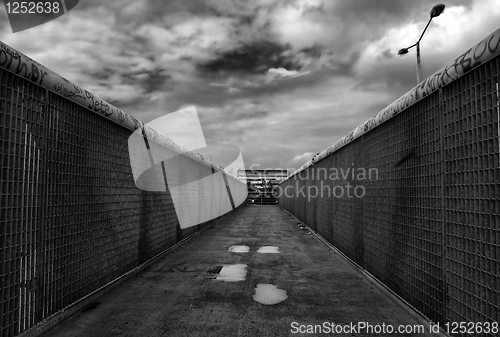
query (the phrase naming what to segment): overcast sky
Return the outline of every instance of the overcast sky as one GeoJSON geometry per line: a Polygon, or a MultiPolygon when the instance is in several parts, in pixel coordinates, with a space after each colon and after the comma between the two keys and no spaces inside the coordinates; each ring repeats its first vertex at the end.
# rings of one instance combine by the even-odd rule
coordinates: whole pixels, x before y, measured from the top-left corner
{"type": "MultiPolygon", "coordinates": [[[[67,14],[44,25],[13,34],[6,17],[5,8],[0,9],[0,40],[17,49],[59,74],[146,123],[157,118],[185,107],[196,106],[208,144],[225,143],[236,145],[241,149],[246,167],[275,168],[297,168],[408,91],[416,84],[415,49],[402,58],[396,54],[399,49],[415,43],[427,22],[430,9],[438,2],[425,0],[321,0],[273,1],[186,0],[116,1],[80,0],[79,4],[67,14]]],[[[492,32],[500,27],[500,0],[456,0],[445,2],[445,12],[432,21],[421,43],[421,54],[424,78],[431,75],[492,32]]]]}

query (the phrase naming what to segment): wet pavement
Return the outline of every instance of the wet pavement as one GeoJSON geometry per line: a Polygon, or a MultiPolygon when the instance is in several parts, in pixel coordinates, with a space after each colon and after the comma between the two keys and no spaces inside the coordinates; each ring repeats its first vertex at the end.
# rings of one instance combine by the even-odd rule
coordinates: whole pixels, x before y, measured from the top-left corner
{"type": "Polygon", "coordinates": [[[428,323],[364,277],[362,273],[337,253],[320,242],[318,238],[299,228],[296,221],[277,205],[246,205],[221,218],[213,228],[209,228],[178,249],[171,252],[85,309],[47,332],[42,336],[141,336],[299,336],[303,335],[368,336],[429,336],[428,323]],[[402,324],[410,333],[396,333],[402,324]],[[424,334],[414,333],[421,325],[426,329],[424,334]],[[390,326],[395,331],[389,335],[390,326]]]}

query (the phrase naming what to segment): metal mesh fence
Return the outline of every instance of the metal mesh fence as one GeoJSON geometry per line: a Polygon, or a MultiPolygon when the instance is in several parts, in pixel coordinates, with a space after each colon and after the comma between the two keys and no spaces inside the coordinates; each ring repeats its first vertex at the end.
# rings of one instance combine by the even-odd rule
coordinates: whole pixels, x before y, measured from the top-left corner
{"type": "Polygon", "coordinates": [[[499,95],[500,57],[497,56],[435,92],[281,184],[279,203],[286,209],[311,226],[353,260],[379,279],[429,318],[444,325],[454,322],[496,322],[499,316],[500,282],[500,120],[499,95]]]}
{"type": "Polygon", "coordinates": [[[444,252],[447,281],[447,314],[450,321],[461,321],[466,320],[480,322],[498,318],[500,314],[500,279],[500,153],[499,148],[500,136],[499,76],[500,72],[500,57],[492,61],[461,78],[452,86],[443,89],[444,121],[443,147],[444,153],[444,197],[443,204],[446,248],[444,252]]]}
{"type": "Polygon", "coordinates": [[[0,306],[1,336],[14,336],[26,330],[155,256],[207,223],[180,230],[170,192],[145,192],[136,187],[131,169],[127,142],[132,131],[42,87],[0,68],[0,249],[0,306]]]}

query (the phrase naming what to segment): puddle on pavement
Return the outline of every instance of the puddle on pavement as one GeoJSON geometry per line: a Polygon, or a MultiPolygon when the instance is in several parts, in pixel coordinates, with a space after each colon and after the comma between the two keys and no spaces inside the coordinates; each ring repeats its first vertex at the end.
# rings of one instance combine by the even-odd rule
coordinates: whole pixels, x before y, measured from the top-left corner
{"type": "Polygon", "coordinates": [[[253,299],[258,302],[265,305],[273,305],[281,302],[287,299],[288,296],[285,290],[280,289],[276,286],[271,284],[257,284],[255,290],[255,294],[253,295],[253,299]]]}
{"type": "Polygon", "coordinates": [[[219,280],[227,282],[237,282],[246,280],[247,271],[246,269],[248,265],[246,264],[236,264],[232,265],[224,265],[213,268],[219,273],[212,273],[218,275],[211,279],[219,280]]]}
{"type": "Polygon", "coordinates": [[[230,252],[237,253],[248,253],[250,251],[250,247],[249,246],[241,245],[235,245],[237,246],[233,246],[229,247],[228,251],[230,252]]]}
{"type": "Polygon", "coordinates": [[[272,253],[270,254],[280,253],[279,251],[279,247],[275,246],[261,246],[257,251],[257,253],[272,253]]]}

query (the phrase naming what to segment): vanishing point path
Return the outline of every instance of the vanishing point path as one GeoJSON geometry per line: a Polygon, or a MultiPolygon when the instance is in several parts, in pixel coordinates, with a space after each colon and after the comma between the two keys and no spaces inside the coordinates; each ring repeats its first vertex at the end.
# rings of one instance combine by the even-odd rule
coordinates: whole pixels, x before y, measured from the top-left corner
{"type": "Polygon", "coordinates": [[[223,217],[179,248],[166,254],[142,272],[128,280],[82,311],[45,333],[46,337],[73,336],[262,336],[310,336],[314,335],[347,336],[429,336],[428,323],[349,262],[334,249],[329,248],[313,233],[298,226],[298,221],[277,205],[246,205],[223,217]],[[425,324],[425,333],[396,333],[401,324],[407,329],[425,324]],[[372,329],[390,326],[394,329],[393,334],[366,331],[370,325],[372,329]],[[276,304],[264,304],[255,300],[256,288],[260,289],[257,300],[276,304]],[[367,326],[365,330],[356,329],[361,322],[367,326]],[[331,324],[340,325],[336,334],[331,324]]]}

